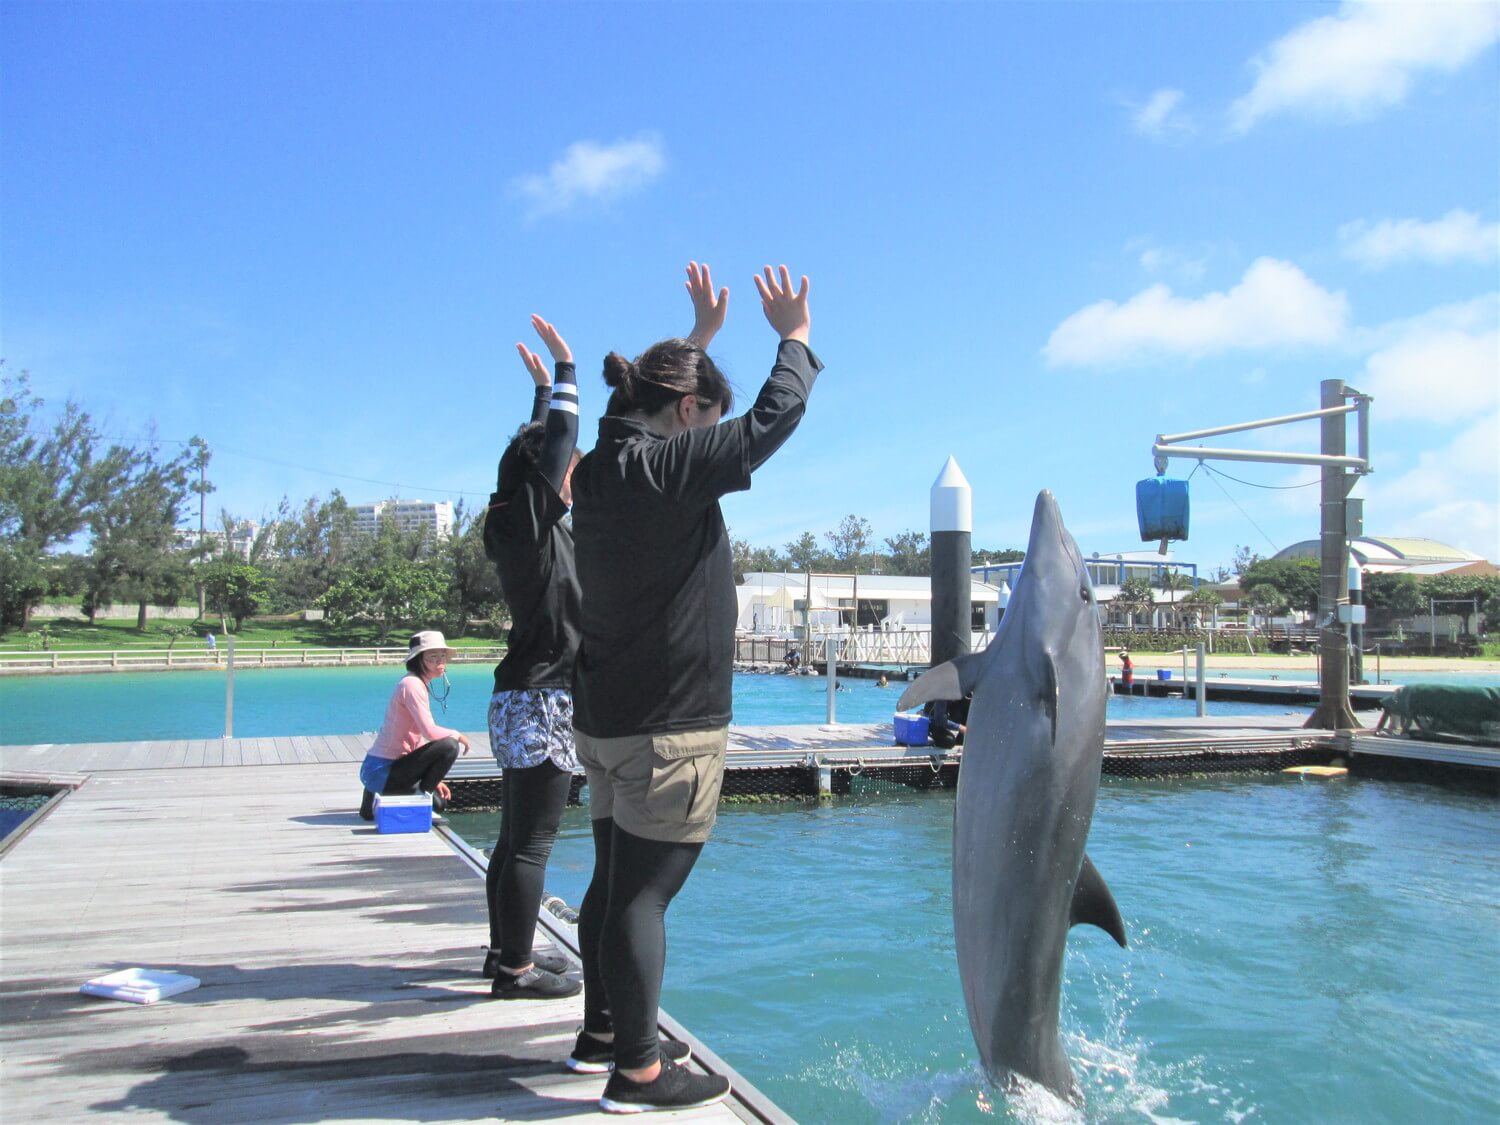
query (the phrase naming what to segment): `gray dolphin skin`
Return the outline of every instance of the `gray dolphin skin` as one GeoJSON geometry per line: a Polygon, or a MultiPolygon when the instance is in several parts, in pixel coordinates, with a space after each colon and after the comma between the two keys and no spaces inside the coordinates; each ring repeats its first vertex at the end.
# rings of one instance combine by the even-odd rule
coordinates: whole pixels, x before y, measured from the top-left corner
{"type": "Polygon", "coordinates": [[[958,699],[972,692],[957,790],[953,851],[953,910],[957,959],[970,1025],[988,1078],[1003,1086],[1009,1074],[1020,1075],[1067,1099],[1075,1094],[1074,1076],[1059,1033],[1059,1006],[1063,959],[1070,927],[1082,923],[1097,925],[1125,946],[1124,924],[1112,896],[1084,851],[1096,800],[1103,758],[1106,692],[1100,619],[1088,572],[1050,491],[1037,497],[1026,557],[998,632],[986,650],[932,669],[912,684],[899,701],[902,708],[934,699],[958,699]]]}

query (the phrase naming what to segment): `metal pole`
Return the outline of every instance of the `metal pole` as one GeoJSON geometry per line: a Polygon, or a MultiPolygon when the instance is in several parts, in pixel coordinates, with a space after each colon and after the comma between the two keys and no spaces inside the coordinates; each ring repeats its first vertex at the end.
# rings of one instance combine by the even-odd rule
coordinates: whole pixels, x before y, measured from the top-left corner
{"type": "Polygon", "coordinates": [[[837,726],[836,712],[837,668],[839,645],[837,634],[830,632],[825,639],[826,703],[826,721],[825,728],[837,726]]]}
{"type": "Polygon", "coordinates": [[[233,738],[234,692],[235,649],[235,636],[231,634],[226,637],[227,654],[226,663],[225,732],[223,738],[228,739],[233,738]]]}
{"type": "Polygon", "coordinates": [[[1207,716],[1206,699],[1206,645],[1202,642],[1198,642],[1196,648],[1196,691],[1195,696],[1197,717],[1202,718],[1207,716]]]}
{"type": "MultiPolygon", "coordinates": [[[[1341,463],[1346,447],[1346,421],[1343,415],[1331,413],[1322,419],[1321,454],[1331,460],[1322,468],[1320,585],[1318,602],[1320,702],[1305,724],[1309,728],[1335,730],[1359,728],[1349,703],[1349,671],[1348,638],[1344,625],[1338,620],[1339,603],[1346,597],[1346,568],[1348,553],[1346,526],[1346,501],[1351,482],[1341,463]]],[[[1345,388],[1342,380],[1330,379],[1321,381],[1321,403],[1326,410],[1343,403],[1345,388]]]]}
{"type": "MultiPolygon", "coordinates": [[[[1350,666],[1351,684],[1365,684],[1363,669],[1363,624],[1352,619],[1349,627],[1350,639],[1350,666]]],[[[1349,603],[1351,607],[1351,617],[1357,617],[1359,612],[1352,607],[1363,606],[1362,573],[1359,564],[1351,554],[1348,570],[1349,603]]]]}

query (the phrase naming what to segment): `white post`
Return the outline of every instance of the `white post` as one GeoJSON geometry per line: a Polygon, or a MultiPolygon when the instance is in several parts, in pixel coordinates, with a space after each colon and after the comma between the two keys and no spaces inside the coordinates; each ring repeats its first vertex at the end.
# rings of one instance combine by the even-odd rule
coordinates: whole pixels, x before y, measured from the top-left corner
{"type": "Polygon", "coordinates": [[[1196,659],[1196,711],[1197,717],[1202,718],[1207,716],[1206,701],[1206,647],[1202,641],[1197,644],[1196,659]]]}

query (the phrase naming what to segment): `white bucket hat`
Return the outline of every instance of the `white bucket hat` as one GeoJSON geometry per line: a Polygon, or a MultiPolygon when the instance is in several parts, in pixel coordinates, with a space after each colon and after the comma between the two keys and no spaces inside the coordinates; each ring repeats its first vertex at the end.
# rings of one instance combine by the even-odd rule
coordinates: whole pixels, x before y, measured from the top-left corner
{"type": "Polygon", "coordinates": [[[432,630],[416,632],[410,638],[408,644],[407,662],[424,653],[432,651],[440,651],[449,659],[457,655],[457,650],[447,645],[442,631],[432,630]]]}

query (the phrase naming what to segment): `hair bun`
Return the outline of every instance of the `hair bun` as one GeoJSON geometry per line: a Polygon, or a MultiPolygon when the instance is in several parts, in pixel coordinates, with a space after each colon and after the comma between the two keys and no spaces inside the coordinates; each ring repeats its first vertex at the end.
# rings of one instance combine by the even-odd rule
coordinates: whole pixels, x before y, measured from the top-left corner
{"type": "Polygon", "coordinates": [[[617,353],[611,352],[605,357],[603,367],[603,376],[605,384],[609,387],[617,389],[626,386],[635,380],[637,376],[635,365],[624,357],[617,353]]]}

